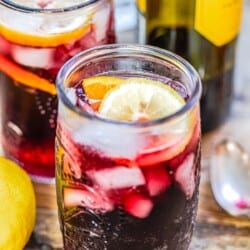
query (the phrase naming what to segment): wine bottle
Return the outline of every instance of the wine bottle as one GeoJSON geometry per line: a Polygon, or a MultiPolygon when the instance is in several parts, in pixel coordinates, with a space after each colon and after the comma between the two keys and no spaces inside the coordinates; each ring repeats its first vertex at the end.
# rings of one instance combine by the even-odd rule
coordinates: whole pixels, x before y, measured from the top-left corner
{"type": "Polygon", "coordinates": [[[229,115],[234,86],[233,87],[236,46],[240,27],[242,7],[242,0],[150,0],[138,0],[138,9],[144,11],[140,13],[140,19],[144,16],[144,21],[139,22],[140,26],[138,30],[145,30],[145,33],[140,31],[140,42],[145,42],[174,52],[187,59],[196,69],[199,73],[203,84],[203,91],[201,101],[201,113],[202,131],[206,132],[216,128],[224,122],[229,115]]]}

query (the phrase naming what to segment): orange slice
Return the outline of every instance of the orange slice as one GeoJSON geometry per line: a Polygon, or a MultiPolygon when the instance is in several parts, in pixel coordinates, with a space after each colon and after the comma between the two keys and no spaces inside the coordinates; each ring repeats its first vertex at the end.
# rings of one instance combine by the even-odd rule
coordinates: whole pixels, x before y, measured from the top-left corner
{"type": "Polygon", "coordinates": [[[24,69],[11,61],[2,55],[0,53],[0,70],[7,75],[16,81],[16,82],[26,86],[29,87],[42,91],[46,92],[52,95],[56,95],[56,89],[54,84],[45,79],[40,77],[35,74],[24,69]]]}
{"type": "MultiPolygon", "coordinates": [[[[148,149],[146,149],[144,153],[144,151],[140,152],[135,161],[139,166],[144,167],[150,166],[158,164],[162,162],[165,162],[173,158],[184,151],[186,147],[190,142],[192,137],[192,128],[190,128],[190,130],[178,141],[174,144],[170,146],[165,148],[160,148],[159,151],[157,146],[155,151],[153,147],[150,153],[148,149]]],[[[167,137],[166,140],[167,142],[167,137]]]]}
{"type": "Polygon", "coordinates": [[[95,76],[97,77],[92,77],[84,79],[82,83],[83,88],[87,96],[91,99],[103,99],[103,98],[109,90],[121,84],[124,80],[124,79],[116,77],[106,76],[95,76]]]}
{"type": "MultiPolygon", "coordinates": [[[[138,155],[135,160],[138,165],[142,167],[146,167],[170,160],[182,153],[185,149],[191,145],[189,144],[197,143],[197,139],[198,135],[195,135],[194,131],[198,131],[200,130],[195,128],[200,126],[197,120],[198,114],[198,110],[196,109],[186,114],[183,118],[184,120],[176,125],[172,132],[168,132],[164,135],[159,135],[159,138],[155,138],[155,143],[150,142],[148,146],[141,151],[138,155]],[[192,140],[194,136],[197,136],[194,143],[192,140]]],[[[194,146],[190,147],[194,148],[194,146]]]]}
{"type": "Polygon", "coordinates": [[[9,41],[20,45],[39,47],[55,47],[57,46],[75,41],[79,39],[89,32],[93,26],[90,24],[79,27],[80,28],[76,29],[68,32],[49,35],[31,34],[18,31],[12,29],[8,27],[1,25],[0,26],[0,34],[9,41]]]}

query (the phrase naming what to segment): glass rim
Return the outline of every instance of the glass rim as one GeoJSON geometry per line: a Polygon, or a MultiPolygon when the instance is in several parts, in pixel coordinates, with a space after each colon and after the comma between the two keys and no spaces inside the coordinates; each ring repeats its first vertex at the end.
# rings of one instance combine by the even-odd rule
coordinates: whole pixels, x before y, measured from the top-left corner
{"type": "MultiPolygon", "coordinates": [[[[130,43],[132,44],[118,44],[100,45],[86,50],[79,53],[70,59],[62,66],[57,75],[56,82],[56,86],[58,95],[58,99],[60,99],[69,109],[82,117],[110,124],[125,125],[133,127],[148,127],[165,123],[170,121],[177,117],[181,116],[193,108],[200,100],[202,88],[201,84],[201,80],[198,73],[190,63],[181,57],[170,51],[153,46],[149,45],[136,44],[130,43]],[[124,53],[129,50],[136,52],[152,52],[157,54],[162,59],[169,59],[177,61],[182,67],[186,69],[186,73],[188,72],[191,76],[190,80],[195,81],[195,87],[190,96],[183,107],[172,114],[161,117],[160,118],[142,122],[138,121],[124,121],[109,119],[99,116],[94,113],[87,112],[79,108],[71,102],[64,90],[65,90],[64,81],[73,73],[77,66],[80,66],[86,56],[90,55],[94,52],[97,59],[99,55],[108,55],[103,51],[112,50],[120,51],[122,48],[124,53]]],[[[119,52],[117,55],[121,55],[119,52]]]]}
{"type": "Polygon", "coordinates": [[[50,8],[46,9],[38,8],[34,8],[26,6],[20,5],[22,4],[14,3],[13,1],[9,0],[0,0],[0,4],[4,5],[4,6],[17,11],[28,13],[52,13],[61,13],[73,11],[80,9],[100,1],[101,0],[83,0],[83,3],[78,4],[60,8],[50,8]]]}

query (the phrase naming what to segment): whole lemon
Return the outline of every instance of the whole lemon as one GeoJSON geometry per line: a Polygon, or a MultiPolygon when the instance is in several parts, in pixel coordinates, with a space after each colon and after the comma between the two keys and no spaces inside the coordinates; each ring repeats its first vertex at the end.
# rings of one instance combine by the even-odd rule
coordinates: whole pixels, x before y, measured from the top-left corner
{"type": "Polygon", "coordinates": [[[26,172],[15,163],[5,158],[0,157],[0,250],[22,250],[29,239],[34,226],[36,210],[35,197],[34,190],[30,179],[26,172]]]}

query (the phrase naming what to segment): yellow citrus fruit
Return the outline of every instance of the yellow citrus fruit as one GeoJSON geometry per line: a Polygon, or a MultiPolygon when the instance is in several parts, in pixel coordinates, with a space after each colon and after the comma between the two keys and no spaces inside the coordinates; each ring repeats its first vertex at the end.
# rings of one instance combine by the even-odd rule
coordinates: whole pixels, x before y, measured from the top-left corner
{"type": "Polygon", "coordinates": [[[121,84],[121,83],[125,80],[117,77],[107,76],[95,76],[97,77],[92,77],[84,79],[82,83],[83,88],[87,96],[92,99],[102,99],[106,94],[109,90],[121,84]]]}
{"type": "Polygon", "coordinates": [[[20,31],[14,30],[6,26],[0,25],[0,34],[4,37],[9,41],[13,42],[20,45],[30,46],[41,47],[56,47],[62,44],[64,44],[72,42],[77,40],[84,36],[84,35],[90,31],[92,26],[89,24],[81,26],[77,29],[70,31],[69,31],[62,33],[57,33],[49,35],[38,34],[26,33],[20,31]]]}
{"type": "Polygon", "coordinates": [[[0,203],[1,201],[0,210],[0,249],[7,250],[19,250],[23,249],[29,238],[33,229],[35,221],[35,213],[36,211],[34,190],[30,179],[24,170],[17,165],[13,162],[5,158],[0,157],[0,203]]]}
{"type": "Polygon", "coordinates": [[[124,81],[120,84],[110,90],[104,97],[101,104],[99,109],[99,113],[107,118],[127,121],[150,120],[160,118],[174,113],[178,110],[185,105],[185,101],[177,92],[167,85],[159,82],[143,78],[131,78],[124,81]]]}

